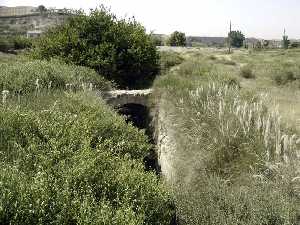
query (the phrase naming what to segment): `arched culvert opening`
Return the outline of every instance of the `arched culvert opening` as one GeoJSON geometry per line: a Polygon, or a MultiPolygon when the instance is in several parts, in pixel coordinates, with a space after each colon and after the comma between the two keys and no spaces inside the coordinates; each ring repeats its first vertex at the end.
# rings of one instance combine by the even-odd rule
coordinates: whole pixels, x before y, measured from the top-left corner
{"type": "Polygon", "coordinates": [[[146,134],[149,138],[149,143],[153,144],[153,148],[145,158],[144,161],[146,170],[155,170],[158,175],[160,172],[160,168],[159,170],[157,155],[154,147],[155,145],[153,130],[153,128],[151,125],[152,118],[151,117],[149,108],[141,104],[129,103],[130,104],[125,104],[117,108],[118,112],[126,118],[126,122],[130,122],[136,127],[140,129],[144,129],[146,134]]]}

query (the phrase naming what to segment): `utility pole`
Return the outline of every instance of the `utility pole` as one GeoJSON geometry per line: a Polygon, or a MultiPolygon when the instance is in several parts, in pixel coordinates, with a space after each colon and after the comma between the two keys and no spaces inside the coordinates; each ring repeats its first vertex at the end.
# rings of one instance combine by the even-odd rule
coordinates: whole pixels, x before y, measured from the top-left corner
{"type": "Polygon", "coordinates": [[[230,55],[231,52],[231,39],[232,25],[230,20],[230,27],[228,37],[228,44],[229,50],[228,51],[230,55]]]}

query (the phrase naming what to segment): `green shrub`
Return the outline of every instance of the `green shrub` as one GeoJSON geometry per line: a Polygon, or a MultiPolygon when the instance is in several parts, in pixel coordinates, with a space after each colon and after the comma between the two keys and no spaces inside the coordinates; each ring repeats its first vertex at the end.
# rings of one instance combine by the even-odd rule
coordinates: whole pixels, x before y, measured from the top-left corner
{"type": "Polygon", "coordinates": [[[235,47],[239,48],[243,46],[243,41],[244,43],[245,38],[244,34],[240,31],[230,31],[232,32],[228,34],[228,37],[230,37],[231,43],[232,46],[235,47]]]}
{"type": "Polygon", "coordinates": [[[210,55],[208,58],[211,60],[216,60],[218,58],[214,55],[210,55]]]}
{"type": "Polygon", "coordinates": [[[171,46],[186,46],[186,38],[185,33],[179,32],[180,31],[177,31],[173,32],[167,42],[168,45],[171,46]]]}
{"type": "Polygon", "coordinates": [[[5,52],[7,52],[15,50],[19,50],[29,48],[32,46],[31,40],[25,37],[21,36],[3,36],[5,37],[0,37],[0,51],[5,52]]]}
{"type": "Polygon", "coordinates": [[[273,75],[273,79],[276,83],[278,85],[284,85],[290,82],[292,82],[296,80],[297,80],[297,79],[293,71],[289,70],[282,69],[280,70],[275,72],[275,75],[273,75]]]}
{"type": "Polygon", "coordinates": [[[16,36],[18,37],[13,38],[14,45],[14,49],[18,50],[23,49],[30,48],[32,45],[32,41],[28,38],[20,36],[16,36]]]}
{"type": "Polygon", "coordinates": [[[38,83],[39,89],[51,88],[52,89],[66,89],[66,85],[72,85],[72,89],[82,89],[82,85],[88,86],[90,82],[93,84],[94,88],[102,90],[110,89],[111,84],[102,77],[97,74],[94,70],[80,66],[68,65],[61,63],[57,60],[52,60],[49,62],[45,61],[35,60],[35,61],[7,63],[1,64],[0,79],[0,91],[4,90],[8,90],[14,92],[19,92],[26,93],[35,91],[37,87],[37,79],[39,80],[38,83]]]}
{"type": "Polygon", "coordinates": [[[180,54],[176,52],[171,52],[164,51],[160,52],[160,57],[161,73],[165,73],[166,71],[172,67],[177,65],[183,62],[184,60],[180,55],[180,54]]]}
{"type": "Polygon", "coordinates": [[[58,57],[68,63],[73,63],[77,65],[86,66],[94,69],[100,74],[113,81],[121,87],[138,88],[151,84],[159,70],[159,66],[158,62],[159,56],[157,52],[156,47],[152,40],[151,36],[146,34],[145,28],[133,19],[129,20],[118,20],[116,16],[102,6],[98,9],[92,10],[89,16],[79,12],[76,16],[70,17],[68,22],[49,31],[34,45],[33,57],[40,59],[49,59],[52,57],[58,57]]]}
{"type": "Polygon", "coordinates": [[[9,50],[13,50],[14,48],[14,44],[11,40],[4,37],[0,37],[0,51],[3,52],[8,52],[9,50]]]}
{"type": "Polygon", "coordinates": [[[30,225],[35,224],[57,224],[61,225],[78,224],[107,224],[124,225],[131,224],[135,225],[144,224],[169,224],[172,213],[169,195],[154,173],[150,172],[144,172],[143,159],[151,147],[147,142],[146,136],[131,125],[126,124],[125,120],[112,111],[94,96],[89,94],[58,94],[37,97],[31,97],[16,108],[13,104],[6,107],[0,107],[0,152],[1,156],[0,171],[0,224],[30,225]]]}
{"type": "Polygon", "coordinates": [[[179,219],[179,223],[183,225],[193,224],[210,225],[229,225],[233,224],[252,225],[259,225],[263,224],[270,225],[278,225],[287,224],[292,225],[297,224],[297,213],[300,214],[297,199],[293,196],[289,195],[287,183],[283,180],[276,182],[271,182],[255,180],[249,177],[248,183],[241,186],[229,183],[227,181],[216,176],[210,176],[200,175],[200,177],[193,181],[193,185],[187,184],[183,186],[178,186],[176,190],[178,194],[177,199],[179,208],[177,210],[178,214],[183,216],[179,219]]]}
{"type": "Polygon", "coordinates": [[[249,66],[243,66],[240,71],[240,75],[244,78],[249,79],[255,79],[255,74],[253,72],[252,68],[249,66]]]}

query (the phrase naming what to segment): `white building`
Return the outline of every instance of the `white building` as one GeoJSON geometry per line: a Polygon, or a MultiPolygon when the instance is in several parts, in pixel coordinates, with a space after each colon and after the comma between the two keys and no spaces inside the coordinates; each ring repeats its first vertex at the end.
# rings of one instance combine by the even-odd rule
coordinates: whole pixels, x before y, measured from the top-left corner
{"type": "Polygon", "coordinates": [[[10,7],[0,6],[0,17],[20,16],[33,14],[37,12],[37,7],[28,6],[24,6],[10,7]]]}

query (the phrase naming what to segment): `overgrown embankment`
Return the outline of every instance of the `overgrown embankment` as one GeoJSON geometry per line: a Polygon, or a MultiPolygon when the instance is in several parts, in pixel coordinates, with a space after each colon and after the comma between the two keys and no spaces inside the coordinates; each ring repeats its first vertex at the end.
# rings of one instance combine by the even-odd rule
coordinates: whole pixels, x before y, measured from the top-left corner
{"type": "Polygon", "coordinates": [[[169,224],[173,213],[169,192],[153,172],[145,172],[143,160],[151,148],[144,133],[131,125],[126,123],[124,119],[111,110],[105,103],[97,98],[92,92],[88,91],[89,87],[104,89],[109,88],[110,84],[97,76],[90,69],[62,64],[55,62],[34,61],[22,64],[16,63],[1,65],[4,69],[0,74],[2,97],[0,108],[0,153],[1,157],[0,168],[0,224],[114,224],[118,225],[139,224],[169,224]]]}
{"type": "Polygon", "coordinates": [[[178,218],[180,224],[299,224],[300,207],[299,178],[299,157],[297,136],[287,130],[280,121],[278,112],[268,109],[262,96],[239,89],[239,79],[220,66],[213,64],[204,54],[198,54],[183,63],[177,70],[159,78],[155,84],[157,98],[162,98],[167,104],[160,105],[160,110],[169,116],[165,121],[162,142],[169,136],[174,143],[168,148],[163,149],[164,158],[171,161],[163,164],[172,165],[165,167],[172,170],[165,173],[175,194],[178,218]]]}

